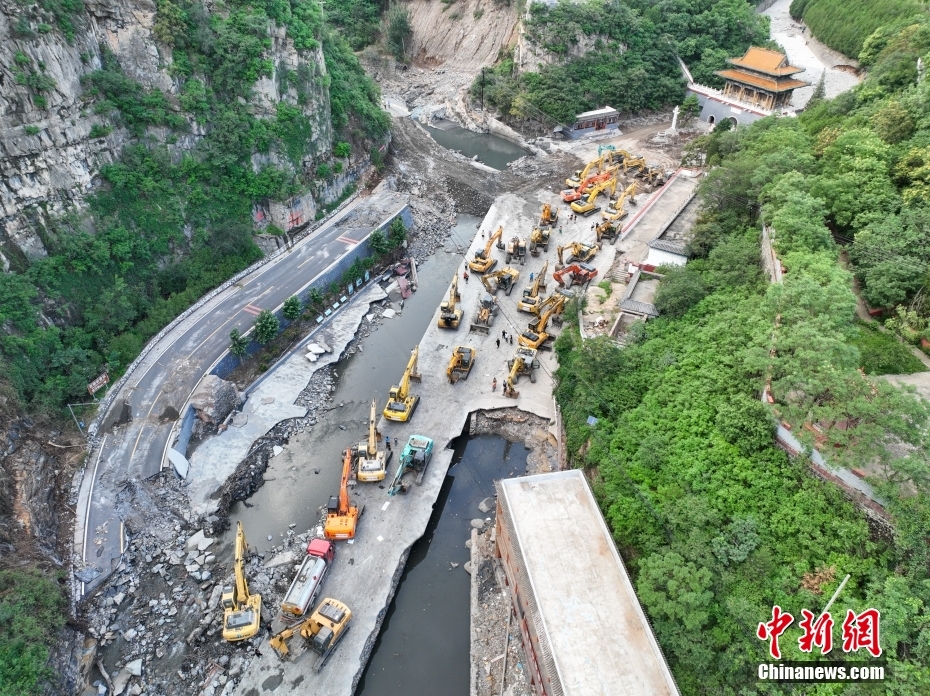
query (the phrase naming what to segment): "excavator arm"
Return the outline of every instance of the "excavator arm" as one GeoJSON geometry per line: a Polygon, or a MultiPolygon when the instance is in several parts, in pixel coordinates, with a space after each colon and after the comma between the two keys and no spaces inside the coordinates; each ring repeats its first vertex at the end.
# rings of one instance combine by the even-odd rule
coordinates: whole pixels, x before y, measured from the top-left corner
{"type": "Polygon", "coordinates": [[[376,417],[377,405],[376,400],[373,396],[371,404],[369,422],[369,435],[367,449],[368,458],[373,458],[377,456],[377,447],[378,435],[376,427],[376,417]]]}
{"type": "Polygon", "coordinates": [[[237,609],[241,604],[246,602],[249,596],[248,586],[244,571],[244,561],[247,550],[247,544],[242,524],[240,520],[237,524],[237,531],[235,548],[234,572],[236,585],[236,596],[234,599],[234,603],[237,609]]]}

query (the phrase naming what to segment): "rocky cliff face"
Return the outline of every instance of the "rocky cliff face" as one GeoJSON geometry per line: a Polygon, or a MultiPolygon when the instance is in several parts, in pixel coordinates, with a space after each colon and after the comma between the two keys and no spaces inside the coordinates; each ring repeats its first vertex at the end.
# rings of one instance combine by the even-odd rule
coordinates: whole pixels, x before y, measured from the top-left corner
{"type": "MultiPolygon", "coordinates": [[[[102,118],[96,115],[80,78],[101,67],[101,51],[104,46],[114,53],[126,75],[148,87],[163,91],[172,105],[178,106],[178,82],[170,75],[171,50],[157,41],[152,31],[157,6],[149,0],[84,0],[84,11],[70,17],[74,35],[68,40],[59,26],[45,25],[40,9],[17,0],[0,0],[0,219],[0,262],[4,271],[23,267],[28,259],[42,257],[46,252],[43,236],[50,217],[82,206],[85,198],[99,182],[97,176],[101,166],[113,161],[132,138],[124,128],[108,131],[102,118]]],[[[278,72],[283,69],[295,71],[304,63],[315,77],[326,74],[322,51],[298,54],[283,28],[271,26],[272,49],[265,56],[274,67],[274,74],[254,84],[252,104],[256,116],[274,116],[277,104],[283,100],[296,104],[293,94],[280,94],[278,72]]],[[[315,79],[301,108],[314,128],[307,159],[329,151],[332,141],[328,92],[325,80],[315,79]]],[[[297,198],[297,214],[282,205],[276,215],[257,213],[258,222],[272,221],[285,229],[298,217],[313,216],[317,203],[307,195],[297,198]]],[[[189,136],[173,139],[170,147],[175,155],[192,148],[204,131],[191,120],[189,136]]],[[[273,153],[254,158],[255,167],[271,162],[284,166],[286,162],[273,153]]],[[[164,141],[169,135],[150,128],[148,137],[164,141]]]]}

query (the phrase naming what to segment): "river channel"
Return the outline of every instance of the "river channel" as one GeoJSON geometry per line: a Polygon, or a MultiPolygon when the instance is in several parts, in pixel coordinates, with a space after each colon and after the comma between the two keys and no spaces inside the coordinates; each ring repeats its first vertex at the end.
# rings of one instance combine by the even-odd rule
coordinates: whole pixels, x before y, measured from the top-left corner
{"type": "MultiPolygon", "coordinates": [[[[470,577],[462,567],[470,559],[465,543],[470,533],[470,519],[484,516],[478,509],[479,502],[494,494],[493,479],[524,473],[529,449],[496,436],[485,435],[454,440],[455,455],[424,535],[414,546],[357,693],[371,696],[468,695],[470,577]]],[[[270,461],[263,486],[245,504],[237,503],[230,509],[230,530],[242,521],[252,547],[262,553],[279,543],[293,522],[300,532],[318,524],[318,510],[338,488],[343,451],[347,443],[365,438],[371,396],[375,395],[382,406],[389,387],[400,378],[412,347],[433,319],[435,309],[445,296],[452,274],[461,270],[462,254],[439,250],[418,270],[419,290],[406,301],[397,318],[387,319],[362,343],[362,350],[337,362],[333,410],[321,414],[314,428],[291,438],[284,452],[270,461]]],[[[473,236],[481,218],[460,214],[449,238],[452,245],[466,244],[473,236]]],[[[226,533],[221,553],[231,553],[233,533],[226,533]]]]}
{"type": "Polygon", "coordinates": [[[441,127],[426,126],[426,129],[436,142],[447,149],[461,152],[465,156],[469,158],[477,157],[478,161],[494,169],[503,170],[509,162],[529,154],[527,150],[516,144],[499,136],[489,133],[477,133],[447,122],[441,122],[441,127]]]}
{"type": "Polygon", "coordinates": [[[477,507],[484,498],[494,495],[494,480],[525,474],[529,450],[522,443],[513,443],[494,434],[457,438],[451,466],[442,487],[424,536],[413,546],[397,591],[356,694],[377,696],[467,696],[469,688],[469,656],[470,576],[462,568],[471,555],[465,544],[470,535],[471,519],[488,517],[477,507]]]}
{"type": "MultiPolygon", "coordinates": [[[[262,553],[278,543],[293,522],[298,530],[310,529],[318,524],[318,511],[338,489],[342,465],[342,453],[349,444],[366,438],[371,397],[376,397],[380,408],[384,405],[388,391],[401,377],[412,349],[424,332],[448,289],[449,282],[462,264],[462,255],[438,249],[418,270],[419,289],[404,302],[403,310],[395,302],[392,307],[400,313],[394,318],[385,320],[362,343],[362,350],[335,363],[336,378],[331,411],[318,413],[318,423],[309,430],[292,437],[282,454],[270,460],[265,476],[265,483],[245,504],[237,503],[230,509],[230,528],[223,542],[230,548],[238,520],[243,522],[251,546],[262,553]]],[[[453,244],[472,239],[480,219],[474,216],[460,215],[450,237],[453,244]]]]}

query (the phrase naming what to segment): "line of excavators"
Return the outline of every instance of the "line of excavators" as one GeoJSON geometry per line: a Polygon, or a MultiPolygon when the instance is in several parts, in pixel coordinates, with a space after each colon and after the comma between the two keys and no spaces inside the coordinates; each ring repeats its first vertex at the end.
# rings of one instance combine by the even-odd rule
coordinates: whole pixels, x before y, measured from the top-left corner
{"type": "Polygon", "coordinates": [[[625,204],[635,204],[634,197],[638,193],[640,181],[649,186],[655,186],[664,182],[667,174],[662,166],[649,166],[644,157],[632,155],[624,150],[598,148],[600,153],[597,159],[591,161],[581,170],[576,170],[574,175],[564,181],[568,188],[561,191],[561,199],[568,204],[576,214],[587,216],[600,211],[603,219],[612,222],[618,222],[627,216],[625,204]],[[607,197],[607,208],[603,210],[597,204],[597,199],[603,192],[607,197]],[[624,188],[620,181],[621,176],[630,182],[624,188]]]}

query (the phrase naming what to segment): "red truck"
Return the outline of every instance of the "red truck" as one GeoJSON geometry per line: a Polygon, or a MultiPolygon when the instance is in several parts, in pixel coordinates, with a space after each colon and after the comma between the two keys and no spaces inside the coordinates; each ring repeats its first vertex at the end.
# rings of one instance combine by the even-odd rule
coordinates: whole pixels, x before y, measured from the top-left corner
{"type": "Polygon", "coordinates": [[[334,559],[335,547],[331,542],[321,539],[312,539],[307,546],[307,555],[302,563],[283,600],[281,606],[283,618],[290,620],[294,620],[302,618],[311,610],[322,586],[326,573],[334,559]]]}

